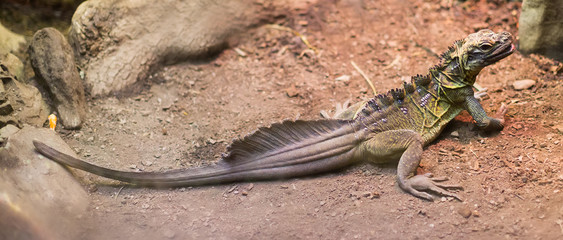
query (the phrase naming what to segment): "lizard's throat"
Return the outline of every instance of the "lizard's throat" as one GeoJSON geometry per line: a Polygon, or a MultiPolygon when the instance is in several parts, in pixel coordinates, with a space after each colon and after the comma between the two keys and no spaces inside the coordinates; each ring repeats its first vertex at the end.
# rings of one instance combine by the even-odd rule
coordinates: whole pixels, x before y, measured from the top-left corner
{"type": "Polygon", "coordinates": [[[468,74],[463,71],[457,71],[437,70],[435,71],[431,71],[432,77],[436,81],[443,87],[451,89],[463,88],[464,87],[471,86],[475,83],[476,75],[478,74],[468,74]]]}

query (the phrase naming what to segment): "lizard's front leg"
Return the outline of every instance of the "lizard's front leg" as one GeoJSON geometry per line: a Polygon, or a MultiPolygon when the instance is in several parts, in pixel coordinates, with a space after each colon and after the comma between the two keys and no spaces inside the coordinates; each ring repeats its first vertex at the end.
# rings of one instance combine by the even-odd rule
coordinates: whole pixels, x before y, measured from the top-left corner
{"type": "Polygon", "coordinates": [[[477,99],[473,96],[468,96],[465,100],[465,108],[470,114],[476,122],[478,127],[486,131],[501,131],[504,127],[504,117],[508,110],[507,105],[502,104],[495,118],[488,116],[483,108],[477,99]]]}
{"type": "Polygon", "coordinates": [[[447,178],[432,178],[431,174],[416,175],[416,169],[420,163],[423,150],[423,140],[419,133],[411,130],[392,130],[379,133],[372,138],[361,144],[358,149],[358,157],[363,159],[368,158],[376,162],[380,162],[385,159],[391,159],[399,157],[399,162],[397,170],[398,183],[401,189],[417,197],[432,201],[433,196],[423,191],[431,191],[443,195],[461,199],[455,194],[447,191],[448,188],[461,188],[460,186],[454,185],[446,185],[439,183],[447,178]]]}

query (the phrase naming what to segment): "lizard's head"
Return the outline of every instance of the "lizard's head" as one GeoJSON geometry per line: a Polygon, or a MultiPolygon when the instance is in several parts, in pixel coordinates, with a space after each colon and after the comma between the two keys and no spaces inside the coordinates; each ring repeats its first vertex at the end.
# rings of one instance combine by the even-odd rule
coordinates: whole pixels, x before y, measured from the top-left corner
{"type": "Polygon", "coordinates": [[[485,67],[495,63],[513,53],[515,48],[512,42],[512,37],[510,33],[504,32],[496,33],[487,29],[468,35],[465,39],[456,42],[453,47],[442,55],[443,65],[445,71],[450,75],[456,75],[461,77],[467,81],[474,81],[474,77],[485,67]]]}
{"type": "Polygon", "coordinates": [[[512,38],[510,33],[506,32],[495,33],[487,28],[476,33],[471,34],[463,40],[463,43],[459,52],[464,63],[465,70],[470,71],[474,69],[481,69],[498,61],[508,56],[516,49],[512,43],[512,38]]]}

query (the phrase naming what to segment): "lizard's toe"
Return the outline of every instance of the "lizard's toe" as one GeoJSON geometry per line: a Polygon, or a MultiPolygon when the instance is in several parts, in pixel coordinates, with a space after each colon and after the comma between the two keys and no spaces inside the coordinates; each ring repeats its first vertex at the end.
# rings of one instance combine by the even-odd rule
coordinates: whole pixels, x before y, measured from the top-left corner
{"type": "Polygon", "coordinates": [[[420,198],[430,201],[434,201],[434,197],[428,193],[419,191],[413,188],[409,189],[407,189],[408,192],[413,195],[420,198]]]}
{"type": "Polygon", "coordinates": [[[505,116],[508,112],[508,106],[506,104],[502,103],[495,116],[500,122],[502,126],[503,125],[504,125],[505,120],[505,116]]]}
{"type": "Polygon", "coordinates": [[[415,196],[429,200],[433,200],[430,194],[420,191],[431,191],[443,196],[453,197],[461,201],[462,201],[460,197],[455,194],[451,192],[447,191],[447,189],[462,189],[462,187],[458,185],[450,185],[439,183],[439,182],[447,180],[447,178],[431,178],[431,175],[427,174],[423,175],[418,175],[411,178],[407,180],[405,186],[407,191],[415,196]]]}
{"type": "Polygon", "coordinates": [[[342,103],[336,103],[335,106],[334,114],[332,116],[325,110],[321,110],[321,112],[320,113],[323,118],[328,119],[337,118],[341,118],[340,116],[345,112],[350,105],[350,101],[349,99],[342,103]]]}

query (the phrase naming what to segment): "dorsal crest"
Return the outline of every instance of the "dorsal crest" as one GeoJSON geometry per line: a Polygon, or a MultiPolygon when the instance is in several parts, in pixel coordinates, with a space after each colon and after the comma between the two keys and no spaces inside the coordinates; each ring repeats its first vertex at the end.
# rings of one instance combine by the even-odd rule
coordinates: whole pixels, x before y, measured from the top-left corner
{"type": "Polygon", "coordinates": [[[448,60],[454,58],[455,56],[454,57],[457,48],[462,45],[462,41],[461,40],[457,40],[450,46],[449,46],[447,50],[440,55],[440,56],[442,59],[443,60],[448,60]]]}
{"type": "Polygon", "coordinates": [[[400,103],[402,103],[404,99],[405,95],[405,91],[403,89],[398,88],[390,90],[390,92],[395,102],[400,103]]]}
{"type": "Polygon", "coordinates": [[[416,76],[412,77],[412,81],[418,86],[424,86],[424,87],[428,86],[431,82],[431,76],[429,75],[424,75],[417,74],[416,76]]]}
{"type": "Polygon", "coordinates": [[[390,106],[393,102],[391,98],[389,97],[387,93],[383,94],[380,94],[376,96],[377,100],[378,98],[380,102],[382,106],[382,107],[386,107],[390,106]]]}
{"type": "Polygon", "coordinates": [[[411,83],[405,82],[403,83],[404,87],[404,91],[405,89],[406,94],[412,94],[415,90],[415,88],[413,84],[411,83]]]}
{"type": "Polygon", "coordinates": [[[275,123],[268,127],[262,127],[241,139],[235,140],[227,149],[227,153],[222,156],[223,163],[239,164],[239,163],[255,159],[265,155],[285,150],[284,149],[293,147],[297,143],[324,136],[333,134],[337,129],[341,129],[344,126],[349,125],[349,121],[345,120],[328,119],[323,120],[305,121],[302,120],[292,121],[287,120],[280,123],[275,123]]]}

